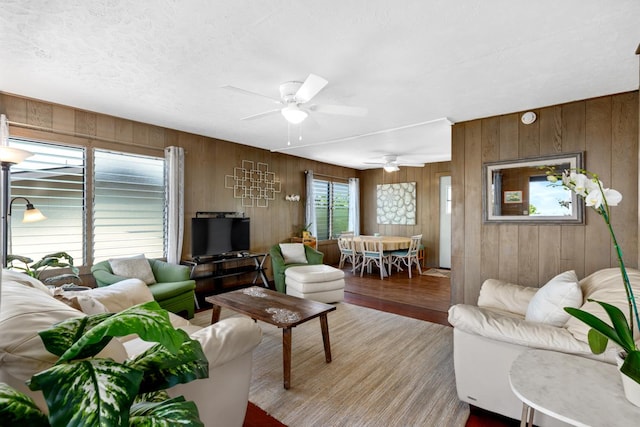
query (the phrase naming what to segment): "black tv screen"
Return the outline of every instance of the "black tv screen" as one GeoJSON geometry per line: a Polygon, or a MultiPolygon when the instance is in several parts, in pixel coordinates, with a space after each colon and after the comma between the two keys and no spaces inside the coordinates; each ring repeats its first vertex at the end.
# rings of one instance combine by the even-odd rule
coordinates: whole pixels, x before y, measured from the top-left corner
{"type": "Polygon", "coordinates": [[[250,218],[192,218],[191,256],[194,258],[211,257],[219,257],[227,255],[235,255],[237,252],[250,251],[250,218]]]}

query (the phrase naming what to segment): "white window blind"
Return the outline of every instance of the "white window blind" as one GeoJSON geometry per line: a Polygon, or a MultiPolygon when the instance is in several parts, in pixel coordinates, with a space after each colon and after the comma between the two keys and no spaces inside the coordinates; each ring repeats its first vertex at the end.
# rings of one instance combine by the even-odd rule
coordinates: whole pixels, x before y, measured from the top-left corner
{"type": "Polygon", "coordinates": [[[143,253],[149,258],[162,258],[166,256],[164,234],[166,217],[165,206],[164,159],[98,150],[94,150],[94,198],[93,205],[94,263],[110,258],[134,255],[143,253]]]}
{"type": "Polygon", "coordinates": [[[64,251],[73,257],[75,266],[84,265],[85,257],[84,246],[85,238],[85,149],[11,138],[9,142],[10,146],[29,151],[34,154],[23,162],[11,167],[11,200],[15,199],[11,206],[11,218],[9,226],[9,235],[8,250],[10,254],[26,256],[36,261],[48,254],[64,251]],[[23,197],[27,199],[48,218],[44,221],[28,223],[22,223],[26,202],[15,197],[23,197]]]}
{"type": "Polygon", "coordinates": [[[314,189],[315,199],[314,204],[316,212],[316,231],[318,240],[325,240],[335,238],[341,233],[348,230],[349,204],[349,187],[347,183],[336,182],[318,179],[314,179],[314,189]]]}

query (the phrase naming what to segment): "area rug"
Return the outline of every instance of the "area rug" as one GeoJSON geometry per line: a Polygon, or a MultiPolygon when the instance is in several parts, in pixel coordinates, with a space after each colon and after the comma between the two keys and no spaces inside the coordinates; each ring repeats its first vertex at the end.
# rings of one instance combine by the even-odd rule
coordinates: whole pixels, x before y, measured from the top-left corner
{"type": "Polygon", "coordinates": [[[450,278],[451,274],[450,270],[433,268],[431,268],[421,273],[423,274],[421,275],[425,275],[437,277],[445,277],[450,278]]]}
{"type": "MultiPolygon", "coordinates": [[[[253,373],[249,400],[289,427],[322,426],[464,426],[469,414],[468,405],[459,401],[456,394],[452,352],[452,328],[345,303],[339,303],[336,310],[328,315],[333,362],[325,363],[319,320],[314,319],[293,329],[291,389],[283,389],[282,364],[282,331],[276,327],[260,322],[264,338],[254,352],[253,373]]],[[[202,315],[205,323],[210,317],[210,310],[196,316],[196,323],[202,315]]],[[[223,316],[231,315],[230,311],[223,309],[223,316]]]]}

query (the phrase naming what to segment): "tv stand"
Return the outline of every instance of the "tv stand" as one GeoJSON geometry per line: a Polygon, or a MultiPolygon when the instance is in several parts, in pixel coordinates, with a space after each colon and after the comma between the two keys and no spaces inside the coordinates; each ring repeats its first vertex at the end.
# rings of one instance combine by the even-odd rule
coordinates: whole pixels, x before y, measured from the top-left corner
{"type": "Polygon", "coordinates": [[[265,288],[269,288],[269,284],[268,279],[265,273],[264,263],[267,255],[266,253],[255,253],[239,252],[221,257],[198,257],[187,260],[182,260],[182,265],[187,265],[191,267],[191,278],[195,280],[210,279],[219,279],[253,273],[254,275],[252,283],[254,285],[259,277],[265,288]],[[208,266],[207,271],[202,273],[197,273],[198,266],[208,266]],[[239,261],[249,260],[253,260],[253,264],[239,261]]]}

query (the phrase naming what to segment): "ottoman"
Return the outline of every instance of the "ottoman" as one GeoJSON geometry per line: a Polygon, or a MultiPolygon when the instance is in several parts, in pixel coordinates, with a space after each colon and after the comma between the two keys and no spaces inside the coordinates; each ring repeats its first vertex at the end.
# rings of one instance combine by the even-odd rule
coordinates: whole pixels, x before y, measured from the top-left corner
{"type": "Polygon", "coordinates": [[[285,270],[285,274],[286,294],[325,303],[339,302],[344,299],[344,273],[342,270],[323,264],[311,265],[290,267],[285,270]]]}

